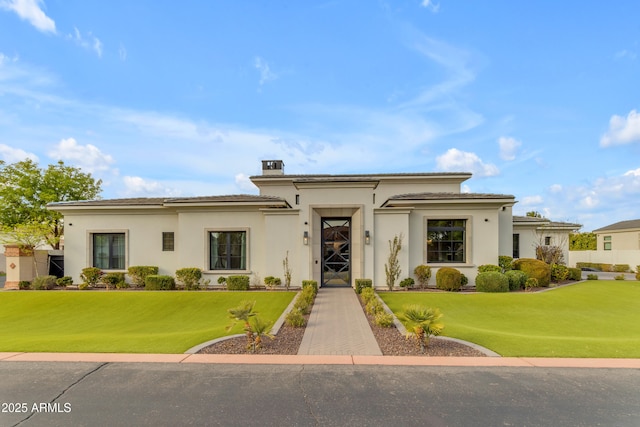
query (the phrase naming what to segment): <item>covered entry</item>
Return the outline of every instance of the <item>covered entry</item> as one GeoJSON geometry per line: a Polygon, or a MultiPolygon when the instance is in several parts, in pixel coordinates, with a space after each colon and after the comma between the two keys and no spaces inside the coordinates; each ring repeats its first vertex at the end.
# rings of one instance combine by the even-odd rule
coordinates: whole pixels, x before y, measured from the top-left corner
{"type": "Polygon", "coordinates": [[[322,217],[322,240],[321,244],[322,256],[322,286],[338,286],[351,287],[351,218],[340,218],[322,217]]]}

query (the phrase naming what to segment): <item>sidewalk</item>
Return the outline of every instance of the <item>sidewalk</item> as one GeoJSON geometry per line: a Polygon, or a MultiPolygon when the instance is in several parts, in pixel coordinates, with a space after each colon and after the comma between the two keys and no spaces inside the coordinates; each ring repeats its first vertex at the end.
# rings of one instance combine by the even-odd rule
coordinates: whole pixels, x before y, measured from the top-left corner
{"type": "Polygon", "coordinates": [[[361,307],[357,296],[352,288],[338,288],[324,287],[319,289],[299,350],[298,355],[354,355],[383,356],[379,347],[361,307]]]}

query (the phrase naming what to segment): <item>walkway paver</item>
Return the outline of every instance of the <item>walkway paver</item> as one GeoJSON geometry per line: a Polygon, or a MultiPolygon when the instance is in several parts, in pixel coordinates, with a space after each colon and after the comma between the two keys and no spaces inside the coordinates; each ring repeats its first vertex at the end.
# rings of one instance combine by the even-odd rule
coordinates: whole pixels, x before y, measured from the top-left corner
{"type": "Polygon", "coordinates": [[[301,355],[382,355],[381,351],[361,307],[357,296],[352,288],[339,288],[323,287],[318,291],[298,354],[301,355]]]}

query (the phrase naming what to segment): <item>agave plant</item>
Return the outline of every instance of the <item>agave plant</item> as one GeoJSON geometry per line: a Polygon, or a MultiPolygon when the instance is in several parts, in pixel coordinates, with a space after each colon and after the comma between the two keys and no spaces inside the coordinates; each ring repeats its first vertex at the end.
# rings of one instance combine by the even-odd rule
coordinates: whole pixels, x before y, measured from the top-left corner
{"type": "Polygon", "coordinates": [[[398,317],[404,322],[407,329],[407,338],[413,337],[421,348],[422,353],[425,353],[428,346],[430,337],[439,335],[445,327],[440,321],[443,316],[439,309],[426,307],[414,304],[414,305],[403,306],[403,310],[398,317]]]}

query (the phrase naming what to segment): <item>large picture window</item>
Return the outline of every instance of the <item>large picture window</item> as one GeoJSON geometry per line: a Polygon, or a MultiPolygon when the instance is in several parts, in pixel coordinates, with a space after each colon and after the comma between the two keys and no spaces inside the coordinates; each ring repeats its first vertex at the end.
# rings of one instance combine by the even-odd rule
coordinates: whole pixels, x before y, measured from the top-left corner
{"type": "Polygon", "coordinates": [[[126,246],[126,242],[125,233],[92,233],[93,267],[108,270],[125,270],[126,246]]]}
{"type": "Polygon", "coordinates": [[[466,260],[465,249],[466,227],[466,220],[462,219],[456,219],[452,220],[427,220],[427,262],[436,263],[464,263],[466,260]]]}
{"type": "Polygon", "coordinates": [[[247,247],[246,242],[246,231],[209,231],[209,248],[210,252],[209,265],[209,270],[246,270],[247,247]]]}

